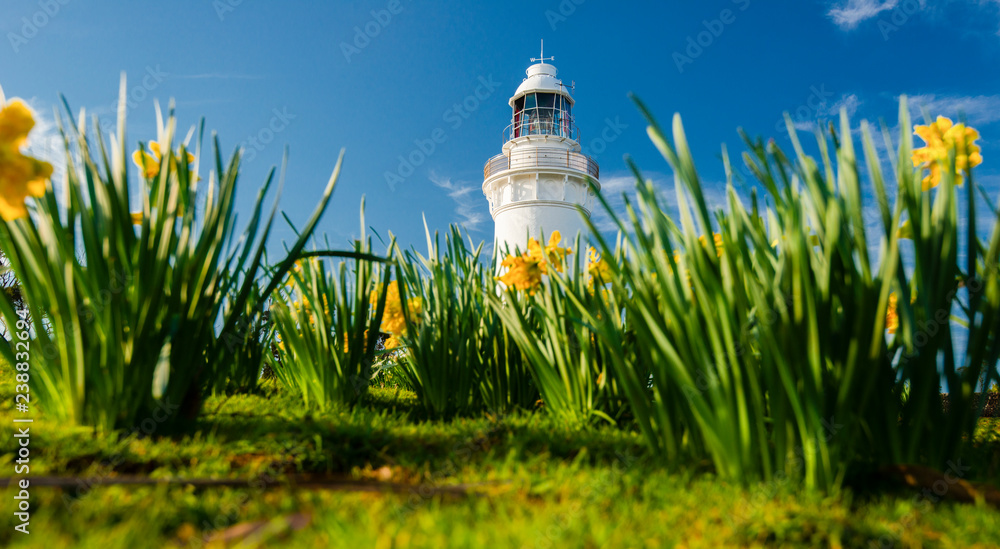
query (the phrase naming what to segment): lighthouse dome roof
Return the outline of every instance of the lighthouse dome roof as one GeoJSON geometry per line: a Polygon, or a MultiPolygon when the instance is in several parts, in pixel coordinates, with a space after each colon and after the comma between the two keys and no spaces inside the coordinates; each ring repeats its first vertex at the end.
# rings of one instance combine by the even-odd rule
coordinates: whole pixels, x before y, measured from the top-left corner
{"type": "Polygon", "coordinates": [[[574,102],[567,88],[560,80],[556,78],[557,70],[555,66],[544,62],[531,65],[526,71],[527,77],[517,89],[515,93],[510,99],[509,103],[512,107],[516,99],[521,97],[528,93],[537,92],[553,92],[562,94],[569,99],[572,104],[574,102]]]}

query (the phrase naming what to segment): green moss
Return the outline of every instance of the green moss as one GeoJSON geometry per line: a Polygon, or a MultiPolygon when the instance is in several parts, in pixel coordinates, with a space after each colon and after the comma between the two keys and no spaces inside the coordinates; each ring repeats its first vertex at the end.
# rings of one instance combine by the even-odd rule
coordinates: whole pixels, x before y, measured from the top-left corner
{"type": "MultiPolygon", "coordinates": [[[[945,502],[923,505],[915,492],[844,494],[834,497],[805,493],[792,484],[777,482],[745,488],[718,480],[706,467],[695,464],[678,471],[667,471],[646,453],[640,436],[630,429],[605,426],[567,427],[540,413],[430,421],[418,414],[413,393],[376,388],[363,406],[315,415],[304,410],[298,398],[269,387],[261,394],[208,399],[204,415],[185,435],[101,436],[37,418],[31,429],[32,475],[83,476],[85,484],[68,490],[32,487],[31,536],[15,533],[13,514],[0,514],[0,544],[13,546],[125,548],[190,543],[246,521],[273,521],[259,542],[264,545],[315,547],[669,547],[683,543],[691,547],[748,546],[865,546],[881,540],[904,546],[984,547],[1000,545],[999,512],[989,507],[945,502]],[[328,491],[284,486],[262,489],[250,485],[227,488],[195,488],[189,485],[88,487],[85,479],[134,475],[254,479],[266,474],[280,479],[304,473],[329,478],[383,480],[413,486],[401,493],[328,491]],[[474,485],[468,496],[432,494],[420,486],[474,485]],[[296,531],[282,518],[298,513],[310,515],[310,525],[296,531]]],[[[996,480],[989,467],[998,454],[1000,421],[992,419],[981,422],[968,478],[996,480]]],[[[0,378],[0,421],[10,422],[13,385],[5,372],[0,378]]],[[[11,438],[0,440],[0,467],[13,473],[14,446],[11,438]]]]}

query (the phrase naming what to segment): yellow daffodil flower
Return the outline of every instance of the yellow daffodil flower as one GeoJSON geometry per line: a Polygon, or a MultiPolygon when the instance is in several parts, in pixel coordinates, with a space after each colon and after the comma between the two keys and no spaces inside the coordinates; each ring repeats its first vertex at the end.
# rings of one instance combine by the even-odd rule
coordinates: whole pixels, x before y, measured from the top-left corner
{"type": "Polygon", "coordinates": [[[591,247],[588,250],[588,258],[587,271],[590,276],[588,283],[588,288],[593,288],[595,279],[599,279],[601,284],[609,282],[611,275],[611,270],[610,266],[606,260],[602,258],[595,248],[591,247]]]}
{"type": "Polygon", "coordinates": [[[383,345],[385,350],[389,350],[396,349],[403,345],[396,335],[392,335],[384,341],[383,345]]]}
{"type": "Polygon", "coordinates": [[[528,254],[518,256],[508,255],[500,265],[508,269],[505,275],[494,278],[507,286],[520,290],[527,290],[532,296],[541,284],[541,278],[544,273],[541,260],[528,254]]]}
{"type": "MultiPolygon", "coordinates": [[[[713,237],[714,245],[716,249],[717,257],[722,257],[724,249],[723,238],[720,233],[713,233],[713,237]]],[[[705,235],[699,236],[699,241],[704,248],[708,249],[707,241],[705,235]]]]}
{"type": "Polygon", "coordinates": [[[963,124],[955,124],[948,118],[939,115],[936,121],[926,126],[916,125],[913,132],[925,142],[925,146],[914,150],[911,157],[915,168],[929,171],[922,181],[923,190],[928,190],[939,185],[942,176],[941,165],[947,165],[950,151],[954,150],[955,156],[956,181],[960,186],[964,180],[963,173],[983,163],[980,148],[975,142],[980,136],[978,131],[963,124]]]}
{"type": "Polygon", "coordinates": [[[561,240],[561,235],[559,231],[555,231],[551,234],[547,245],[543,249],[539,242],[533,237],[529,239],[528,246],[528,255],[537,262],[542,274],[547,274],[547,269],[549,264],[558,272],[563,273],[565,257],[573,252],[570,248],[562,248],[558,246],[561,240]]]}
{"type": "Polygon", "coordinates": [[[28,134],[35,124],[31,111],[23,101],[13,100],[5,105],[0,113],[0,145],[15,148],[19,148],[25,144],[28,134]]]}
{"type": "Polygon", "coordinates": [[[292,268],[287,275],[287,278],[284,284],[288,287],[291,287],[295,285],[296,281],[295,273],[299,273],[301,277],[302,267],[302,259],[299,259],[294,263],[292,268]]]}
{"type": "MultiPolygon", "coordinates": [[[[724,251],[723,236],[719,233],[713,233],[713,241],[717,256],[718,257],[722,257],[724,251]]],[[[698,241],[704,249],[708,250],[708,246],[706,236],[704,235],[698,237],[698,241]]],[[[679,263],[681,258],[684,254],[680,251],[675,251],[674,256],[675,262],[679,263]]]]}
{"type": "Polygon", "coordinates": [[[29,107],[19,100],[13,100],[0,110],[0,216],[7,222],[28,214],[25,202],[28,196],[40,197],[44,195],[48,181],[54,171],[51,164],[23,154],[19,150],[26,142],[28,135],[35,123],[29,107]]]}
{"type": "MultiPolygon", "coordinates": [[[[144,178],[151,179],[157,177],[160,171],[160,166],[162,159],[161,146],[155,141],[150,141],[148,145],[149,152],[138,150],[133,153],[133,161],[143,172],[144,178]]],[[[185,157],[188,165],[194,162],[195,156],[189,152],[185,152],[185,157]]],[[[178,149],[176,156],[181,157],[182,150],[178,149]]]]}
{"type": "MultiPolygon", "coordinates": [[[[422,299],[418,297],[408,297],[405,312],[400,295],[397,282],[390,282],[386,290],[385,305],[380,330],[398,336],[406,333],[406,323],[408,318],[412,324],[420,322],[422,311],[422,299]]],[[[371,303],[376,305],[378,297],[378,290],[371,294],[371,303]]]]}

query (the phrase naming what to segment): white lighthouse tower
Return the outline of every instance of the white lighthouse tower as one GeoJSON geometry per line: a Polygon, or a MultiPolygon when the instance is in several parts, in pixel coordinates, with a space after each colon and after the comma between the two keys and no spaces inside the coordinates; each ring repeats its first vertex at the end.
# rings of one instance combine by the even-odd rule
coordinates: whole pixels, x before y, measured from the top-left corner
{"type": "Polygon", "coordinates": [[[512,111],[512,122],[503,132],[504,142],[501,153],[487,161],[484,168],[483,192],[489,201],[490,211],[495,223],[495,244],[500,258],[506,251],[527,250],[528,237],[547,238],[556,230],[563,236],[563,246],[570,246],[579,231],[586,236],[586,226],[577,206],[582,207],[588,217],[592,210],[595,197],[588,184],[588,177],[597,183],[599,176],[599,167],[596,161],[581,153],[579,132],[573,118],[574,101],[565,85],[558,79],[556,67],[548,63],[542,49],[542,57],[530,60],[535,63],[526,70],[527,76],[509,101],[512,111]]]}

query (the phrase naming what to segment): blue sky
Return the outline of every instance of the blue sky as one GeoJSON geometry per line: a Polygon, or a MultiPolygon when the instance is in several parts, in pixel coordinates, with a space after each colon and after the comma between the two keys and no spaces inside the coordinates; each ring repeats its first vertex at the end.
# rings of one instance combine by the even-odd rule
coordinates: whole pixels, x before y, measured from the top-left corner
{"type": "MultiPolygon", "coordinates": [[[[992,190],[1000,189],[1000,0],[707,0],[696,2],[613,2],[590,0],[419,3],[414,1],[326,2],[244,0],[134,1],[5,1],[0,8],[0,83],[8,96],[25,97],[42,115],[34,147],[42,153],[52,134],[51,111],[62,92],[74,108],[111,118],[121,72],[128,74],[131,145],[155,137],[154,101],[175,99],[182,128],[205,117],[207,128],[218,131],[227,155],[238,145],[247,150],[239,208],[248,213],[260,183],[288,145],[291,159],[282,207],[292,219],[303,223],[314,206],[343,146],[348,153],[332,207],[319,228],[338,247],[358,234],[358,209],[362,195],[367,195],[367,223],[382,233],[392,230],[404,245],[423,246],[423,213],[433,230],[461,222],[476,240],[491,240],[492,222],[481,190],[483,162],[501,151],[501,132],[511,117],[507,103],[544,38],[546,55],[554,55],[562,80],[575,81],[576,115],[585,150],[600,162],[603,185],[610,196],[631,189],[622,156],[628,154],[665,188],[671,186],[668,167],[646,138],[645,125],[626,94],[636,92],[665,124],[675,111],[682,114],[700,170],[715,192],[724,179],[719,153],[722,142],[741,151],[737,128],[786,143],[777,125],[786,110],[805,128],[846,106],[855,121],[884,119],[895,128],[898,96],[906,94],[935,114],[957,117],[961,110],[983,135],[981,181],[992,190]],[[424,147],[437,129],[443,140],[407,175],[399,160],[424,147]],[[386,173],[402,176],[389,185],[386,173]]],[[[276,237],[290,239],[291,231],[281,228],[276,237]]]]}

